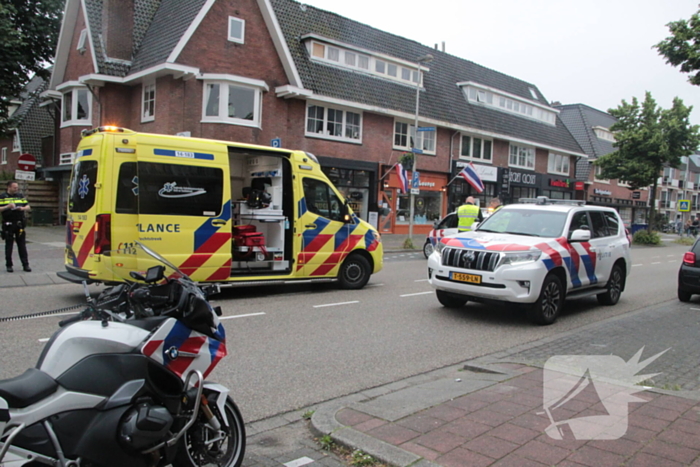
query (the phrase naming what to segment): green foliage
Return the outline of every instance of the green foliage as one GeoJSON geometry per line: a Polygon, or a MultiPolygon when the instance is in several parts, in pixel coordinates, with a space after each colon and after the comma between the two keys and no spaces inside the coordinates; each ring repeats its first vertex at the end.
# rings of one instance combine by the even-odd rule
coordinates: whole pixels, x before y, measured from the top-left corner
{"type": "Polygon", "coordinates": [[[409,237],[405,239],[403,245],[403,249],[408,249],[406,250],[415,249],[415,246],[411,238],[409,237]]]}
{"type": "Polygon", "coordinates": [[[679,237],[672,242],[676,243],[681,245],[690,246],[694,244],[695,240],[693,237],[679,237]]]}
{"type": "Polygon", "coordinates": [[[312,417],[315,411],[311,410],[308,411],[302,414],[302,418],[305,420],[310,420],[312,417]]]}
{"type": "Polygon", "coordinates": [[[609,128],[615,135],[615,144],[616,151],[599,158],[595,164],[601,167],[601,178],[617,179],[629,183],[631,191],[652,185],[650,200],[652,218],[654,218],[657,181],[663,167],[668,166],[676,168],[681,164],[681,157],[693,154],[700,143],[700,131],[698,125],[690,125],[689,117],[693,106],[686,107],[681,99],[674,98],[672,107],[668,109],[661,109],[648,91],[642,104],[634,97],[631,104],[623,100],[618,108],[608,110],[618,121],[609,128]]]}
{"type": "Polygon", "coordinates": [[[376,462],[374,458],[360,450],[355,450],[352,454],[351,465],[360,467],[372,465],[376,462]]]}
{"type": "Polygon", "coordinates": [[[8,119],[8,109],[11,99],[18,97],[31,76],[35,73],[46,79],[50,76],[47,66],[52,62],[59,32],[64,0],[1,0],[0,5],[0,61],[2,67],[0,74],[0,134],[4,134],[12,124],[8,119]]]}
{"type": "Polygon", "coordinates": [[[644,245],[657,245],[661,244],[661,240],[660,236],[657,232],[649,230],[640,230],[635,233],[633,237],[633,244],[644,245]]]}
{"type": "Polygon", "coordinates": [[[319,439],[319,443],[320,443],[322,449],[328,451],[332,450],[335,444],[331,436],[329,435],[324,435],[319,439]]]}
{"type": "Polygon", "coordinates": [[[413,168],[414,154],[410,152],[406,152],[400,157],[399,162],[405,170],[409,171],[413,170],[413,168]]]}
{"type": "Polygon", "coordinates": [[[700,11],[691,16],[689,20],[680,20],[668,23],[667,25],[672,35],[668,37],[654,46],[659,52],[659,54],[665,57],[667,63],[675,67],[680,67],[680,72],[689,74],[689,82],[694,85],[700,85],[700,53],[700,11]]]}

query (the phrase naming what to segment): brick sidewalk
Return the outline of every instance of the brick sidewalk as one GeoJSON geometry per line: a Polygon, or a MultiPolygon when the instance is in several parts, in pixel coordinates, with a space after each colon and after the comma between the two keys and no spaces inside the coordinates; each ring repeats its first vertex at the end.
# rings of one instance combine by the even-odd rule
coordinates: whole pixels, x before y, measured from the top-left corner
{"type": "MultiPolygon", "coordinates": [[[[516,377],[393,421],[362,412],[360,403],[336,412],[336,420],[341,424],[437,464],[448,467],[515,466],[591,466],[700,466],[700,402],[669,395],[646,391],[635,394],[644,403],[630,403],[627,431],[620,439],[579,441],[574,439],[572,432],[564,425],[564,440],[552,439],[544,430],[551,424],[543,409],[543,370],[517,364],[501,364],[500,366],[516,373],[516,377]]],[[[557,420],[607,414],[596,393],[583,391],[557,410],[557,420]]]]}

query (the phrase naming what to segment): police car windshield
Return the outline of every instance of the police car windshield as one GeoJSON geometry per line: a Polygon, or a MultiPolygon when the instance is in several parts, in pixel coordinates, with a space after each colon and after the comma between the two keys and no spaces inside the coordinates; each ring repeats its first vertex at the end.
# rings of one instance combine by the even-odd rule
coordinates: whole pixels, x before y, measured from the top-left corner
{"type": "Polygon", "coordinates": [[[554,238],[562,236],[567,217],[566,212],[544,211],[525,209],[510,209],[506,210],[500,210],[490,216],[479,225],[476,231],[485,231],[498,233],[522,235],[541,237],[552,237],[554,238]]]}

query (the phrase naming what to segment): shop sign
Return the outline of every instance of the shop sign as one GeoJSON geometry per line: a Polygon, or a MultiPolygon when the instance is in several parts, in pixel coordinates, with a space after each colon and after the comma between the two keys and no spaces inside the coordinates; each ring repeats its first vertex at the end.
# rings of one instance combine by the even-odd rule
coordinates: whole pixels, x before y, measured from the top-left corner
{"type": "Polygon", "coordinates": [[[537,174],[526,173],[520,172],[511,171],[509,179],[511,183],[516,183],[528,185],[537,185],[537,174]]]}
{"type": "Polygon", "coordinates": [[[419,186],[424,187],[435,187],[435,183],[434,182],[430,182],[420,181],[419,184],[419,186]]]}
{"type": "Polygon", "coordinates": [[[604,196],[611,196],[612,194],[610,190],[605,190],[596,188],[592,191],[594,191],[594,194],[604,196]]]}
{"type": "Polygon", "coordinates": [[[641,192],[637,191],[633,192],[632,193],[632,199],[641,199],[641,192]]]}
{"type": "Polygon", "coordinates": [[[564,180],[550,179],[549,181],[549,185],[553,187],[564,188],[569,188],[570,185],[569,180],[564,180]]]}
{"type": "Polygon", "coordinates": [[[579,181],[575,182],[575,190],[578,191],[583,191],[584,189],[584,182],[582,181],[579,181]]]}
{"type": "MultiPolygon", "coordinates": [[[[474,164],[475,171],[479,176],[482,181],[497,182],[497,167],[474,164]]],[[[461,169],[467,166],[469,162],[463,162],[459,161],[454,164],[458,168],[457,172],[461,171],[461,169]]]]}

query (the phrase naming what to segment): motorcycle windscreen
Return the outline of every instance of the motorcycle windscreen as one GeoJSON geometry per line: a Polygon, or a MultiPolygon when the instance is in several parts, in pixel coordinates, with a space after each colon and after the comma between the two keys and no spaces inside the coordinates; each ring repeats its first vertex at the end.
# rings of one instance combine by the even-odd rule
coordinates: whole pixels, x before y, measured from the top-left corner
{"type": "Polygon", "coordinates": [[[225,280],[230,274],[231,253],[230,202],[224,202],[224,174],[221,168],[187,164],[173,158],[173,162],[146,162],[142,161],[123,163],[120,168],[119,186],[116,204],[116,215],[123,217],[123,222],[113,222],[112,231],[119,241],[115,241],[117,249],[128,255],[134,242],[138,241],[155,250],[196,281],[225,280]]]}

